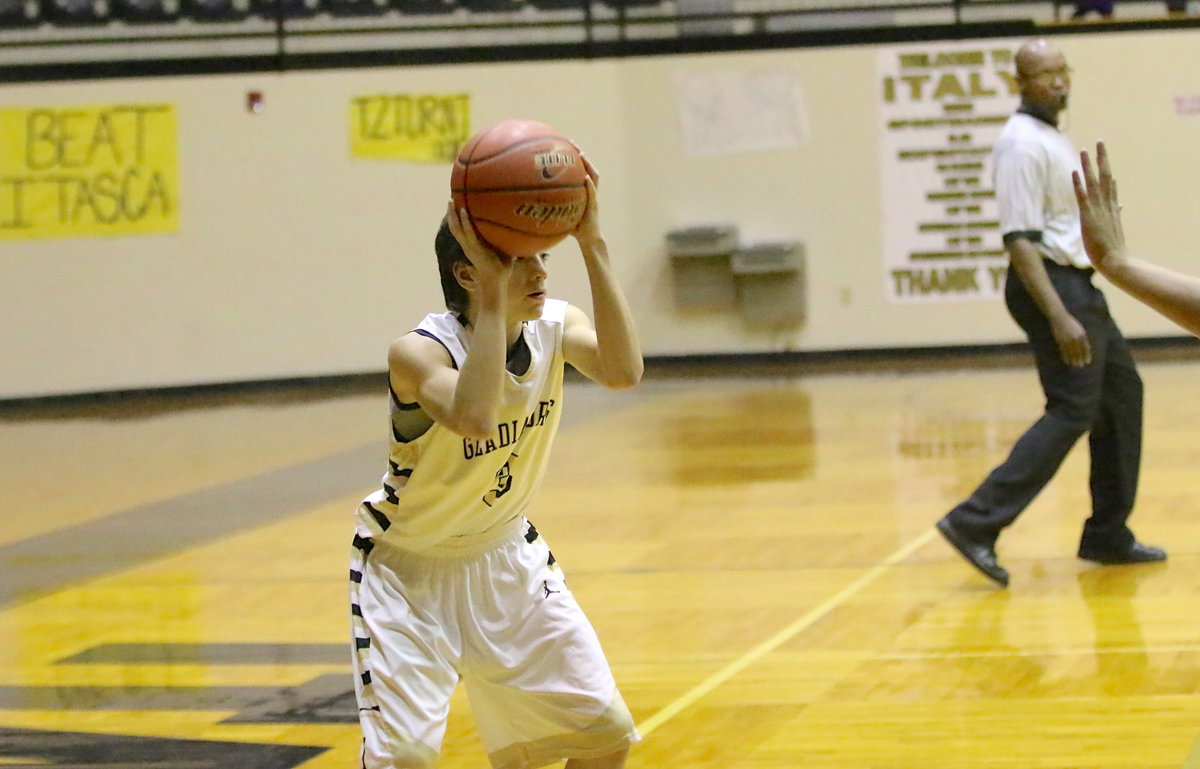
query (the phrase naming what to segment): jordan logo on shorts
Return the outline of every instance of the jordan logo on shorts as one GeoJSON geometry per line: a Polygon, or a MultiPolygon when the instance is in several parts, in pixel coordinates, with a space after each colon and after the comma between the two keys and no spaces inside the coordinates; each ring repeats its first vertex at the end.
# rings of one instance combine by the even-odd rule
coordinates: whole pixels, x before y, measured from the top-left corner
{"type": "Polygon", "coordinates": [[[547,581],[543,581],[543,588],[545,592],[545,597],[548,598],[552,594],[556,594],[562,591],[554,590],[550,589],[547,581]]]}

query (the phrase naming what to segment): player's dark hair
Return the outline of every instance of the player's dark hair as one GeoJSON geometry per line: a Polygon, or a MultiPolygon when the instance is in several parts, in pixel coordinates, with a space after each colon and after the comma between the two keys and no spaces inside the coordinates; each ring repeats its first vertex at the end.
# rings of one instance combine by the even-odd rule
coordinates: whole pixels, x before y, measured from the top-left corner
{"type": "Polygon", "coordinates": [[[470,263],[464,251],[450,230],[447,219],[443,219],[435,238],[435,247],[444,299],[447,308],[456,313],[465,314],[468,308],[468,294],[458,281],[454,273],[455,266],[460,263],[470,263]]]}

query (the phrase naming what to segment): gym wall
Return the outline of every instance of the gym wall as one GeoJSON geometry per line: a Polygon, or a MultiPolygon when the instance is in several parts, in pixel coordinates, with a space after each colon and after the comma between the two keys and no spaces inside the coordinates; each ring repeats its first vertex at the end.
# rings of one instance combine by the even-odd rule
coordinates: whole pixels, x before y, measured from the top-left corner
{"type": "MultiPolygon", "coordinates": [[[[602,222],[649,357],[1002,344],[1022,340],[999,298],[898,302],[889,297],[884,245],[880,47],[861,46],[631,58],[0,85],[0,109],[171,104],[178,124],[178,227],[173,233],[0,239],[0,398],[8,398],[382,371],[388,342],[442,304],[431,242],[448,197],[449,166],[351,156],[352,100],[380,94],[467,94],[472,130],[509,116],[550,122],[578,141],[600,169],[602,222]],[[804,245],[803,323],[757,326],[736,305],[680,306],[664,238],[672,230],[706,224],[734,224],[743,243],[798,242],[804,245]],[[803,132],[792,145],[699,155],[685,151],[680,87],[687,78],[765,73],[783,74],[796,84],[803,132]],[[247,110],[248,92],[262,93],[262,111],[247,110]]],[[[1076,75],[1066,129],[1080,147],[1109,141],[1121,184],[1129,239],[1139,255],[1181,270],[1200,273],[1193,251],[1194,179],[1200,178],[1199,117],[1188,114],[1200,88],[1200,33],[1185,29],[1058,36],[1076,75]]],[[[552,251],[550,292],[588,308],[587,279],[571,240],[552,251]]],[[[1116,315],[1130,337],[1181,336],[1178,328],[1114,290],[1106,292],[1116,315]]],[[[0,219],[13,217],[11,188],[0,219]]]]}

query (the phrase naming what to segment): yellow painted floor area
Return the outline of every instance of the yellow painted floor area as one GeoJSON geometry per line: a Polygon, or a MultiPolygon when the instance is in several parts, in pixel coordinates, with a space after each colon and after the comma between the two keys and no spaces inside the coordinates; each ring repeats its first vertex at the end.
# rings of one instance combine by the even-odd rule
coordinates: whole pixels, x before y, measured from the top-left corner
{"type": "MultiPolygon", "coordinates": [[[[1168,548],[1167,564],[1101,568],[1075,559],[1077,538],[1088,512],[1086,443],[1078,445],[1054,481],[999,542],[1000,559],[1013,575],[1009,590],[995,590],[936,535],[932,524],[982,479],[1041,410],[1036,375],[1027,367],[874,373],[732,372],[653,377],[632,392],[608,393],[583,383],[568,384],[564,421],[546,484],[529,515],[549,542],[600,637],[644,739],[630,754],[629,768],[778,769],[1165,769],[1200,764],[1200,362],[1160,360],[1141,366],[1148,398],[1141,492],[1132,524],[1142,540],[1168,548]]],[[[0,602],[0,765],[106,765],[78,745],[104,744],[122,767],[356,768],[359,740],[350,692],[346,582],[354,508],[385,468],[386,400],[381,392],[345,392],[302,398],[254,396],[142,408],[136,402],[31,414],[0,412],[0,580],[44,586],[0,602]],[[278,485],[299,476],[317,491],[291,500],[278,485]],[[283,754],[244,745],[309,747],[283,754]]],[[[439,767],[485,768],[464,696],[456,699],[439,767]]]]}

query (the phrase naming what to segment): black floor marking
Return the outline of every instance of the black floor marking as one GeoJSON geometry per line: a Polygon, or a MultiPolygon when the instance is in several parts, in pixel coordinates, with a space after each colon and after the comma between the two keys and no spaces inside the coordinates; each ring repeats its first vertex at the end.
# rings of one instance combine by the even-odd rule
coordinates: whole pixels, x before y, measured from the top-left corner
{"type": "Polygon", "coordinates": [[[346,644],[305,643],[105,643],[58,660],[55,664],[121,664],[126,665],[149,664],[256,665],[350,664],[351,654],[348,640],[346,644]]]}
{"type": "Polygon", "coordinates": [[[347,672],[319,676],[301,685],[288,687],[240,686],[0,686],[0,710],[69,710],[92,711],[115,710],[157,711],[236,711],[224,723],[355,723],[359,719],[351,675],[347,672]]]}
{"type": "MultiPolygon", "coordinates": [[[[386,445],[371,443],[294,465],[127,510],[98,520],[0,546],[0,607],[30,600],[61,590],[64,586],[123,569],[272,522],[339,497],[369,493],[386,460],[386,445]]],[[[347,526],[352,519],[352,509],[346,511],[347,526]]]]}
{"type": "Polygon", "coordinates": [[[7,728],[0,726],[0,757],[5,758],[4,766],[31,769],[47,766],[74,769],[126,769],[142,766],[160,769],[290,769],[329,749],[325,747],[213,741],[7,728]],[[31,763],[12,763],[13,759],[29,759],[31,763]]]}

